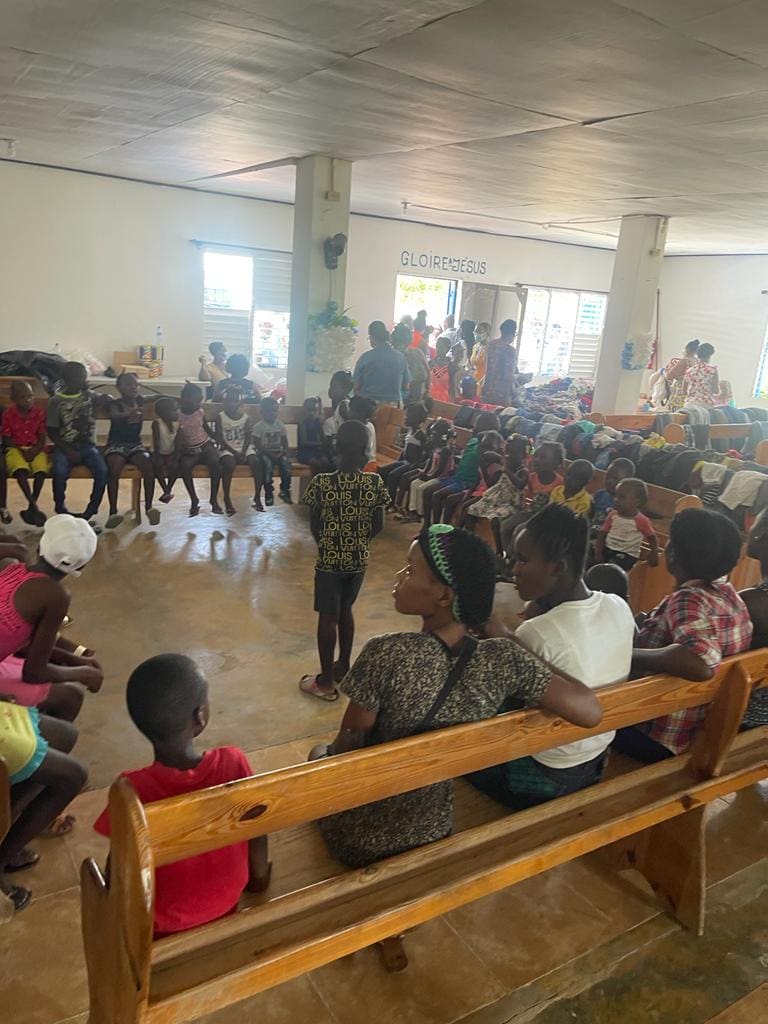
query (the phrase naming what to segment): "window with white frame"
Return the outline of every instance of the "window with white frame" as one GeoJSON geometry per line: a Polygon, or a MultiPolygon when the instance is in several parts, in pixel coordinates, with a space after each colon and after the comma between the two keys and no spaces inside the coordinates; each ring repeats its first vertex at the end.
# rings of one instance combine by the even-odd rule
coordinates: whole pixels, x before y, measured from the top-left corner
{"type": "Polygon", "coordinates": [[[520,372],[549,376],[569,376],[593,379],[595,375],[604,325],[607,294],[555,288],[528,286],[518,359],[520,372]]]}
{"type": "Polygon", "coordinates": [[[287,368],[291,272],[291,254],[276,251],[217,246],[203,246],[203,283],[204,337],[206,345],[214,341],[223,341],[231,355],[237,352],[246,355],[252,365],[268,368],[287,368]]]}
{"type": "Polygon", "coordinates": [[[762,351],[752,396],[764,398],[768,397],[768,324],[764,334],[762,351]]]}

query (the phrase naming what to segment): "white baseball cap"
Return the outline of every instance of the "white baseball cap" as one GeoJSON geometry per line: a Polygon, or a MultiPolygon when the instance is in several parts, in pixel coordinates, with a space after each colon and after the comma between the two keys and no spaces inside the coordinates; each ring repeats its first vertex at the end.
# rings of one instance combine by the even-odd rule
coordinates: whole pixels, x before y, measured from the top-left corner
{"type": "Polygon", "coordinates": [[[97,535],[86,520],[66,514],[57,514],[47,519],[40,543],[40,555],[51,568],[73,577],[79,576],[83,568],[94,556],[97,546],[97,535]]]}

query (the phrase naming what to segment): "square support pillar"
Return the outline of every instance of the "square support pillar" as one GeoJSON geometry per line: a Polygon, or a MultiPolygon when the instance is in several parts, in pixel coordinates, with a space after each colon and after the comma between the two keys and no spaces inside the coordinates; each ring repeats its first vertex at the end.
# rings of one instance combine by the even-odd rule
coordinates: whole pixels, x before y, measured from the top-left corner
{"type": "Polygon", "coordinates": [[[653,339],[656,302],[668,225],[668,217],[652,215],[623,216],[606,312],[605,326],[596,376],[593,411],[604,413],[636,413],[645,367],[631,369],[623,368],[622,359],[627,342],[632,342],[641,350],[653,339]]]}
{"type": "Polygon", "coordinates": [[[296,166],[289,345],[287,375],[287,402],[299,406],[307,395],[322,394],[327,390],[327,374],[307,374],[308,317],[321,311],[330,299],[336,300],[340,308],[344,308],[346,277],[346,253],[339,259],[338,268],[330,272],[325,265],[323,244],[325,239],[341,232],[348,237],[351,176],[351,162],[323,156],[313,156],[300,159],[296,166]]]}

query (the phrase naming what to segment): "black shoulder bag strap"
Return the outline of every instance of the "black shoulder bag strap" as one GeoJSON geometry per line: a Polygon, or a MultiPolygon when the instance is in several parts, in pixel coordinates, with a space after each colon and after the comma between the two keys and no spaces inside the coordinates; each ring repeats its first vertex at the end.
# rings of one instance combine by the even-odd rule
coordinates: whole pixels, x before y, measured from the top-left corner
{"type": "Polygon", "coordinates": [[[462,676],[477,647],[478,641],[472,637],[467,636],[460,652],[447,676],[444,684],[431,706],[420,723],[413,731],[411,735],[422,733],[430,730],[436,717],[444,705],[448,697],[462,676]]]}

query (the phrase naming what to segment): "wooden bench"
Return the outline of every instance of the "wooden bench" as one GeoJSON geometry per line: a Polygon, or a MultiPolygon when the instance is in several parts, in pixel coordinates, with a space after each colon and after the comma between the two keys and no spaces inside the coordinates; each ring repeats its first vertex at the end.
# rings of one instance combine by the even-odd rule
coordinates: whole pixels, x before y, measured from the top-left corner
{"type": "Polygon", "coordinates": [[[656,419],[656,414],[652,413],[622,414],[604,414],[597,412],[592,412],[584,418],[598,425],[606,425],[618,430],[638,431],[651,430],[656,419]]]}
{"type": "MultiPolygon", "coordinates": [[[[131,481],[131,505],[137,524],[142,522],[142,508],[141,491],[143,478],[141,472],[133,465],[126,465],[121,476],[122,480],[131,481]]],[[[303,407],[297,407],[280,405],[278,414],[281,421],[286,425],[297,426],[303,417],[303,407]]],[[[108,413],[102,406],[95,410],[94,416],[97,428],[97,442],[106,438],[106,425],[109,421],[108,413]],[[100,425],[104,427],[101,439],[98,436],[100,425]]],[[[145,431],[156,417],[154,399],[145,395],[144,418],[145,431]]],[[[292,476],[306,482],[311,476],[310,467],[294,460],[292,464],[292,476]]],[[[207,420],[212,420],[224,407],[219,403],[204,403],[203,408],[207,420]]],[[[85,467],[75,466],[70,475],[70,479],[90,479],[91,475],[85,467]]],[[[261,419],[260,407],[256,404],[244,406],[255,423],[261,419]]],[[[234,478],[251,478],[250,468],[246,466],[237,466],[234,472],[234,478]]],[[[193,478],[198,479],[208,479],[208,469],[202,465],[193,470],[193,478]]],[[[36,403],[47,412],[48,396],[36,398],[36,403]]],[[[17,378],[0,378],[0,382],[11,381],[17,378]]]]}
{"type": "Polygon", "coordinates": [[[768,672],[768,649],[729,658],[706,683],[656,676],[600,689],[603,721],[592,730],[580,729],[537,709],[507,714],[268,773],[144,806],[126,780],[120,779],[110,789],[111,844],[109,881],[91,858],[82,865],[82,922],[90,992],[90,1024],[180,1024],[234,1003],[586,853],[605,848],[611,860],[639,869],[684,925],[699,934],[703,931],[705,902],[704,817],[706,805],[768,776],[768,727],[736,735],[754,682],[762,686],[768,672]],[[359,870],[349,870],[274,898],[264,893],[259,904],[193,930],[153,941],[153,905],[156,867],[313,820],[331,814],[592,735],[712,702],[691,752],[628,773],[522,813],[508,815],[359,870]]]}
{"type": "MultiPolygon", "coordinates": [[[[750,436],[752,429],[752,423],[740,424],[712,424],[708,426],[708,440],[722,439],[733,440],[742,440],[750,436]]],[[[683,423],[680,421],[669,424],[664,428],[663,437],[669,444],[686,444],[686,437],[683,423]]]]}

